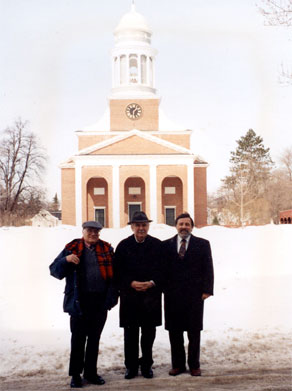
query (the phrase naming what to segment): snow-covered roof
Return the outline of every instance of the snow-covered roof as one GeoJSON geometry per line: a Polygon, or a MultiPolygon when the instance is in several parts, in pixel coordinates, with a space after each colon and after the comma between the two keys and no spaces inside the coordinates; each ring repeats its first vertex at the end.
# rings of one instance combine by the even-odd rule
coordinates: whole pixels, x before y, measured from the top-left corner
{"type": "MultiPolygon", "coordinates": [[[[165,113],[160,107],[159,109],[159,131],[168,132],[184,131],[189,130],[180,124],[178,124],[169,119],[165,113]]],[[[93,124],[89,126],[87,126],[81,129],[79,129],[79,131],[90,132],[106,132],[110,131],[110,111],[108,107],[100,120],[93,124]]]]}

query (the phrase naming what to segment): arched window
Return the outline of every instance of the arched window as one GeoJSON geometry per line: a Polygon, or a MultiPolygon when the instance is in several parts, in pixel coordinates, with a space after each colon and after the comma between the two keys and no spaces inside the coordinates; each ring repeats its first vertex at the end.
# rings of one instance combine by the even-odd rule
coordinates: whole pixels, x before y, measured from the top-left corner
{"type": "Polygon", "coordinates": [[[147,82],[147,59],[145,55],[142,55],[141,58],[141,82],[142,84],[146,84],[147,82]]]}
{"type": "Polygon", "coordinates": [[[150,86],[153,86],[153,60],[150,56],[149,61],[149,82],[150,86]]]}
{"type": "Polygon", "coordinates": [[[138,83],[138,60],[137,55],[133,54],[130,54],[129,59],[129,61],[130,83],[138,83]]]}
{"type": "Polygon", "coordinates": [[[114,59],[114,84],[117,85],[119,81],[119,80],[118,71],[119,73],[118,64],[118,59],[116,56],[114,59]]]}
{"type": "Polygon", "coordinates": [[[124,55],[123,54],[120,58],[120,84],[126,84],[127,82],[127,78],[126,61],[126,56],[124,55]]]}

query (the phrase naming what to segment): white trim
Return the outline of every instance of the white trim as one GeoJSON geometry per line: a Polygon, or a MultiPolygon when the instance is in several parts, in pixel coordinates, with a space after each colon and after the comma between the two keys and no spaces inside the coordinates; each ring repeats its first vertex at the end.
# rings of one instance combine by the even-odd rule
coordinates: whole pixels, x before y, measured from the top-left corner
{"type": "Polygon", "coordinates": [[[151,218],[156,225],[157,221],[157,168],[155,164],[151,164],[149,168],[150,170],[150,180],[149,187],[150,207],[150,214],[151,218]]]}
{"type": "Polygon", "coordinates": [[[194,176],[193,165],[190,165],[190,163],[187,167],[187,181],[188,185],[187,190],[187,198],[188,202],[187,207],[188,212],[194,219],[194,176]]]}
{"type": "MultiPolygon", "coordinates": [[[[114,136],[121,135],[119,134],[126,132],[122,130],[118,131],[102,131],[78,130],[74,133],[78,136],[76,137],[83,136],[96,136],[94,135],[102,136],[114,136]]],[[[151,130],[152,131],[144,130],[140,132],[142,132],[152,136],[161,135],[188,135],[192,132],[194,132],[190,129],[184,129],[186,130],[168,131],[158,131],[160,130],[155,131],[151,130]]]]}
{"type": "Polygon", "coordinates": [[[112,169],[112,208],[113,224],[113,228],[120,228],[120,194],[119,173],[119,167],[118,165],[114,165],[112,169]]]}
{"type": "Polygon", "coordinates": [[[80,164],[76,164],[75,171],[75,206],[76,222],[76,226],[81,226],[82,224],[82,165],[80,164]]]}
{"type": "MultiPolygon", "coordinates": [[[[95,166],[97,165],[102,166],[106,165],[108,166],[112,166],[115,164],[121,166],[144,165],[149,166],[149,163],[156,165],[162,165],[175,166],[180,165],[185,166],[189,164],[193,166],[193,162],[195,157],[194,155],[84,155],[80,156],[74,156],[70,158],[74,160],[75,164],[80,164],[83,166],[87,165],[90,166],[95,166]]],[[[66,162],[64,162],[59,166],[62,168],[66,168],[66,162]]],[[[208,165],[201,165],[202,167],[206,167],[208,165]]]]}
{"type": "Polygon", "coordinates": [[[194,168],[198,168],[203,167],[201,168],[208,167],[209,167],[209,164],[207,163],[198,163],[200,164],[194,163],[194,168]]]}

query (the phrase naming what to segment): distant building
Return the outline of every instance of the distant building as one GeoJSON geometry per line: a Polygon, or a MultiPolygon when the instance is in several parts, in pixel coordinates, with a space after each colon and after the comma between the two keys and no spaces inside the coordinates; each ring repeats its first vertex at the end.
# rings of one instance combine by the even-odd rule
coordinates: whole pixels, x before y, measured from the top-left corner
{"type": "MultiPolygon", "coordinates": [[[[155,58],[157,51],[151,47],[152,32],[143,16],[137,12],[133,3],[132,10],[122,17],[114,32],[115,45],[112,51],[112,85],[108,108],[102,119],[93,126],[77,131],[79,150],[75,155],[61,163],[62,179],[62,224],[80,225],[84,220],[98,220],[103,226],[117,228],[125,226],[135,211],[143,209],[155,223],[165,223],[173,226],[176,216],[185,211],[195,216],[195,226],[203,226],[207,224],[207,197],[206,174],[207,164],[200,156],[194,155],[190,148],[191,130],[173,124],[160,109],[160,99],[155,88],[155,58]]],[[[183,104],[183,97],[179,105],[183,104]]]]}
{"type": "Polygon", "coordinates": [[[58,225],[59,224],[59,220],[58,218],[53,216],[51,213],[46,210],[42,209],[39,213],[32,218],[31,219],[31,225],[35,227],[54,227],[58,225]]]}
{"type": "Polygon", "coordinates": [[[288,210],[282,211],[279,213],[279,216],[280,224],[291,224],[292,222],[292,209],[288,210]]]}

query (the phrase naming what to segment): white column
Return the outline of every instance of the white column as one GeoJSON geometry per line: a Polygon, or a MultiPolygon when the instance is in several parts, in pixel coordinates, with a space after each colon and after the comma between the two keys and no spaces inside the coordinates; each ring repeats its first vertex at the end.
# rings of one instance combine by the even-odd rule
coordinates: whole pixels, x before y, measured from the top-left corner
{"type": "Polygon", "coordinates": [[[142,76],[141,61],[141,54],[138,54],[137,64],[138,68],[138,76],[137,74],[138,80],[138,84],[142,84],[142,76]]]}
{"type": "Polygon", "coordinates": [[[113,228],[120,228],[120,196],[119,175],[119,166],[114,164],[113,169],[113,173],[112,184],[113,182],[112,189],[112,203],[113,223],[113,228]]]}
{"type": "Polygon", "coordinates": [[[129,85],[130,83],[130,73],[129,58],[129,54],[126,54],[126,84],[129,85]]]}
{"type": "Polygon", "coordinates": [[[82,224],[82,182],[81,178],[82,174],[82,167],[77,161],[75,168],[75,206],[76,222],[76,226],[81,226],[82,224]]]}
{"type": "Polygon", "coordinates": [[[150,85],[150,62],[149,57],[147,54],[146,61],[146,84],[149,85],[150,85]]]}
{"type": "Polygon", "coordinates": [[[156,78],[155,69],[155,59],[153,56],[152,61],[152,81],[153,79],[152,84],[152,85],[155,89],[156,83],[155,76],[156,78]]]}
{"type": "Polygon", "coordinates": [[[150,201],[150,218],[156,225],[157,223],[157,174],[156,165],[152,164],[151,166],[150,164],[150,187],[149,191],[150,201]]]}
{"type": "Polygon", "coordinates": [[[193,165],[191,162],[187,167],[188,186],[188,211],[192,218],[194,219],[194,172],[193,165]]]}
{"type": "Polygon", "coordinates": [[[116,68],[115,55],[112,59],[112,87],[114,88],[116,85],[116,68]]]}
{"type": "Polygon", "coordinates": [[[121,69],[120,58],[120,54],[117,58],[116,76],[116,86],[120,86],[121,82],[121,69]]]}

